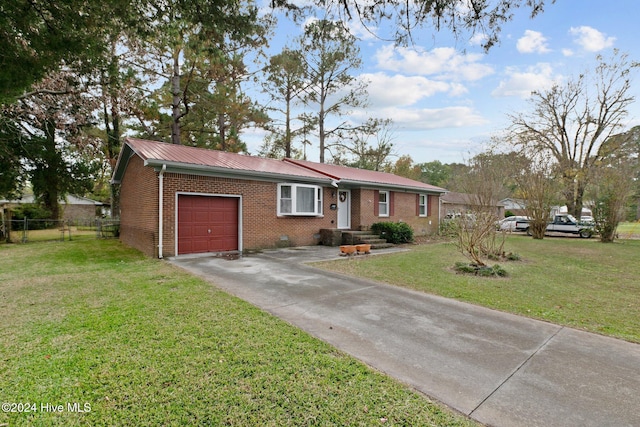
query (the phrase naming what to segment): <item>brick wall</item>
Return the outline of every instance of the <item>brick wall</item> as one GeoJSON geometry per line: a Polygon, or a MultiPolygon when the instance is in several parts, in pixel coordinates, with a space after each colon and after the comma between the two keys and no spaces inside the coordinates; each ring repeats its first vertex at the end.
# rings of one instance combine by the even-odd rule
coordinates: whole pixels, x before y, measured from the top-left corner
{"type": "Polygon", "coordinates": [[[157,236],[158,222],[158,175],[152,168],[143,166],[143,161],[137,156],[133,156],[130,160],[121,186],[120,197],[120,240],[124,243],[141,251],[149,256],[158,257],[158,240],[157,236]]]}
{"type": "Polygon", "coordinates": [[[93,220],[97,217],[96,212],[96,205],[91,205],[69,204],[65,203],[61,205],[62,215],[62,219],[71,221],[76,220],[93,220]]]}
{"type": "Polygon", "coordinates": [[[353,208],[354,214],[357,210],[359,217],[354,219],[354,229],[368,230],[373,223],[390,221],[391,222],[404,222],[412,227],[416,235],[428,235],[437,233],[438,229],[439,203],[439,197],[434,195],[428,195],[428,217],[419,217],[417,214],[417,197],[416,193],[393,192],[393,214],[386,217],[383,217],[375,214],[376,210],[374,206],[377,201],[374,189],[360,189],[352,192],[353,208]],[[353,197],[355,193],[358,197],[353,197]]]}
{"type": "Polygon", "coordinates": [[[277,217],[277,182],[270,182],[166,173],[164,181],[165,196],[164,201],[164,253],[168,256],[175,255],[176,193],[205,194],[212,195],[241,196],[242,218],[242,249],[257,249],[284,246],[298,246],[318,244],[320,240],[319,231],[323,228],[335,228],[337,218],[336,211],[331,211],[332,195],[331,188],[324,188],[323,197],[323,217],[277,217]]]}

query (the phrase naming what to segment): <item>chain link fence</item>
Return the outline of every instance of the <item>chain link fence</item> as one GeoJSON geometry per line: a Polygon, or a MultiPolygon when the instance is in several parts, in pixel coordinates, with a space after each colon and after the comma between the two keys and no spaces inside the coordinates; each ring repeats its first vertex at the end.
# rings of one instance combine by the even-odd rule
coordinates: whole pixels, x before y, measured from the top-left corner
{"type": "Polygon", "coordinates": [[[0,223],[0,243],[22,243],[48,241],[66,241],[78,239],[113,238],[117,238],[119,234],[120,223],[119,220],[104,219],[84,220],[60,220],[38,219],[29,219],[25,218],[20,220],[5,220],[0,223]]]}

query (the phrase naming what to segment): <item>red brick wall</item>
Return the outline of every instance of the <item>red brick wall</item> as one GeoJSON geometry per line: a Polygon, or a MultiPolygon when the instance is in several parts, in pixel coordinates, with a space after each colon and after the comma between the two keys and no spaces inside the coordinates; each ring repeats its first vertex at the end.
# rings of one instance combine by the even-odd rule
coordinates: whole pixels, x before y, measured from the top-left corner
{"type": "Polygon", "coordinates": [[[336,202],[331,199],[331,188],[325,188],[323,195],[323,209],[324,217],[277,217],[277,183],[260,181],[166,173],[164,181],[165,196],[164,201],[164,216],[163,251],[166,256],[175,256],[176,193],[206,194],[211,195],[241,196],[242,220],[242,249],[256,249],[283,246],[298,246],[319,244],[319,229],[324,228],[336,228],[336,211],[330,211],[330,204],[336,202]]]}
{"type": "Polygon", "coordinates": [[[416,235],[424,235],[435,234],[438,230],[438,213],[439,197],[434,195],[428,195],[428,217],[419,217],[417,214],[417,197],[416,193],[407,193],[395,191],[390,198],[393,198],[393,214],[385,217],[375,215],[375,209],[374,204],[376,203],[375,190],[369,189],[360,189],[352,192],[353,213],[358,212],[358,217],[352,218],[353,228],[367,230],[373,223],[390,221],[393,222],[404,222],[412,227],[416,235]],[[358,197],[353,197],[356,192],[358,197]]]}
{"type": "MultiPolygon", "coordinates": [[[[319,230],[323,228],[335,228],[337,224],[337,211],[329,209],[332,203],[337,203],[336,190],[331,187],[324,188],[323,201],[323,217],[277,217],[277,183],[260,181],[170,173],[164,173],[163,222],[163,256],[174,256],[176,244],[176,193],[235,196],[241,197],[242,219],[242,248],[246,250],[284,246],[316,245],[319,241],[319,230]]],[[[126,244],[136,248],[150,256],[158,256],[158,174],[151,167],[144,167],[141,159],[137,156],[132,156],[122,181],[120,204],[121,231],[120,238],[126,244]]],[[[403,221],[409,224],[417,235],[437,232],[438,201],[437,196],[429,196],[429,217],[423,218],[416,217],[416,193],[394,192],[394,215],[387,217],[374,216],[374,190],[353,189],[351,193],[352,209],[352,229],[367,229],[373,223],[383,221],[403,221]]]]}
{"type": "Polygon", "coordinates": [[[157,234],[158,226],[158,174],[154,172],[153,168],[143,166],[143,161],[137,156],[133,156],[129,161],[121,187],[120,198],[120,240],[124,243],[141,251],[147,255],[155,257],[158,255],[158,238],[157,234]]]}

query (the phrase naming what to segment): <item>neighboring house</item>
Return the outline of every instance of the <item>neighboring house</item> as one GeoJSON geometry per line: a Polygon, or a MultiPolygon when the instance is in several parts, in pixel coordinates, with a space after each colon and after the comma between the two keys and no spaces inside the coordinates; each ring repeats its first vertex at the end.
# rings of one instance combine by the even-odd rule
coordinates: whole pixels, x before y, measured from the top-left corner
{"type": "MultiPolygon", "coordinates": [[[[478,197],[474,194],[452,192],[448,192],[441,197],[440,212],[441,218],[451,219],[465,214],[472,213],[477,210],[479,206],[478,197]]],[[[492,202],[491,206],[494,211],[497,218],[504,218],[505,206],[500,202],[492,202]]]]}
{"type": "MultiPolygon", "coordinates": [[[[65,198],[60,200],[61,219],[71,221],[88,220],[92,220],[99,216],[104,205],[100,202],[83,197],[68,194],[65,198]]],[[[8,216],[6,212],[13,207],[25,204],[35,204],[35,197],[31,194],[26,194],[21,199],[13,200],[0,200],[0,209],[6,218],[8,216]]]]}
{"type": "Polygon", "coordinates": [[[526,209],[526,201],[521,199],[510,198],[506,198],[499,201],[500,204],[504,205],[505,212],[509,211],[516,216],[527,216],[526,209]]]}
{"type": "Polygon", "coordinates": [[[439,197],[447,190],[420,182],[385,173],[291,159],[278,160],[129,138],[124,143],[114,172],[113,183],[120,184],[120,237],[123,242],[151,256],[174,256],[192,253],[237,251],[282,246],[297,246],[319,244],[321,229],[362,230],[379,221],[407,222],[418,236],[437,232],[439,219],[439,197]]]}

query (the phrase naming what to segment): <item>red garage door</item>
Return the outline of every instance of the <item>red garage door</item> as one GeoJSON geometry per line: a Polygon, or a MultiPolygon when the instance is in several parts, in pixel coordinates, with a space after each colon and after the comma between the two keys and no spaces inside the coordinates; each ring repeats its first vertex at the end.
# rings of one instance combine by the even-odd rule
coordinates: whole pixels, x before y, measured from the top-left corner
{"type": "Polygon", "coordinates": [[[229,251],[238,250],[238,207],[239,199],[234,197],[218,197],[178,195],[178,254],[184,254],[229,251]]]}

